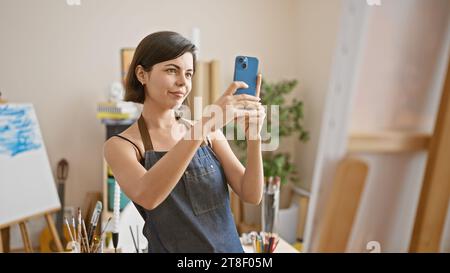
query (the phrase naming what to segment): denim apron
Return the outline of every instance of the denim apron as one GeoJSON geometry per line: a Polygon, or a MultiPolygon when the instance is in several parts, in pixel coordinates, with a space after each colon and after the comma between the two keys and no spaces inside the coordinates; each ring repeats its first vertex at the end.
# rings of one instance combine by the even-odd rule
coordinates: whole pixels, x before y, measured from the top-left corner
{"type": "MultiPolygon", "coordinates": [[[[184,253],[191,252],[204,253],[217,252],[242,253],[243,250],[231,211],[228,188],[223,169],[211,148],[203,143],[196,152],[180,180],[166,199],[158,206],[150,211],[135,203],[134,204],[145,221],[143,232],[148,241],[149,253],[184,253]]],[[[142,115],[137,122],[145,149],[143,165],[148,171],[167,152],[154,151],[149,133],[142,115]]]]}

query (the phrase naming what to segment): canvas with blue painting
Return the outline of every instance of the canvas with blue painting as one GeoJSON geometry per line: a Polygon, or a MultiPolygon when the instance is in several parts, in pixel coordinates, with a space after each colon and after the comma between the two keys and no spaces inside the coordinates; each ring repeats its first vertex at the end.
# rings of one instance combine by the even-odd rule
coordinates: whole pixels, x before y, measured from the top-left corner
{"type": "Polygon", "coordinates": [[[42,146],[35,134],[36,128],[36,123],[31,120],[30,117],[31,105],[26,105],[22,107],[16,107],[6,104],[2,106],[0,104],[0,154],[12,156],[35,149],[38,149],[42,146]]]}
{"type": "Polygon", "coordinates": [[[42,136],[40,130],[39,124],[32,104],[0,104],[0,208],[0,226],[10,224],[25,218],[60,209],[60,203],[56,187],[42,136]]]}

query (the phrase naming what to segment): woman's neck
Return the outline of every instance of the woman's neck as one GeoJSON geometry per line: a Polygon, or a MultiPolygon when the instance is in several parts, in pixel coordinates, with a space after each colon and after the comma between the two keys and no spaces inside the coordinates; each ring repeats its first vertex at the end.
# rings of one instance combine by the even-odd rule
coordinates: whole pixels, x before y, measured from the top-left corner
{"type": "Polygon", "coordinates": [[[146,122],[147,128],[158,129],[170,129],[176,122],[175,115],[175,111],[172,109],[167,109],[161,108],[158,104],[154,103],[149,99],[147,98],[144,103],[143,106],[142,114],[146,122]]]}

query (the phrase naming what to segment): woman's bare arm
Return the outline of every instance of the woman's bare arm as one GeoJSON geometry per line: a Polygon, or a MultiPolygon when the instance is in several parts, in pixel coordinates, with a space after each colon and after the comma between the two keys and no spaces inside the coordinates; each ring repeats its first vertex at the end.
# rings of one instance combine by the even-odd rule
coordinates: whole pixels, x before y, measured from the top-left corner
{"type": "Polygon", "coordinates": [[[262,165],[261,144],[259,140],[252,140],[248,142],[247,155],[247,168],[244,167],[235,155],[230,146],[228,141],[220,130],[217,130],[213,135],[213,149],[221,164],[224,169],[225,175],[229,184],[235,193],[239,196],[242,201],[253,204],[259,204],[261,200],[263,183],[264,177],[262,165]]]}
{"type": "MultiPolygon", "coordinates": [[[[115,177],[125,194],[132,200],[147,209],[153,209],[165,200],[181,178],[189,163],[203,140],[191,137],[190,140],[182,139],[154,165],[147,171],[136,159],[135,151],[132,146],[118,138],[110,138],[104,145],[104,156],[108,164],[111,168],[115,177]]],[[[202,126],[206,120],[202,118],[202,122],[197,122],[186,134],[193,134],[193,130],[203,130],[202,126]]]]}

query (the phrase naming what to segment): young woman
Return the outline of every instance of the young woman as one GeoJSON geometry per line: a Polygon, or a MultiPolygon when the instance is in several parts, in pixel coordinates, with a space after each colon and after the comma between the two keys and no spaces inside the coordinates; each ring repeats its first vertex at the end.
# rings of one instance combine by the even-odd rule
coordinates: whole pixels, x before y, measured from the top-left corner
{"type": "MultiPolygon", "coordinates": [[[[265,114],[258,97],[247,95],[233,95],[238,88],[247,88],[244,82],[233,82],[225,92],[213,105],[224,112],[229,111],[232,115],[217,115],[203,116],[199,121],[193,122],[177,117],[176,111],[184,101],[191,90],[195,64],[195,46],[188,40],[176,33],[166,31],[154,33],[144,38],[137,47],[127,75],[125,100],[143,104],[142,114],[136,123],[120,134],[107,140],[104,145],[104,156],[122,190],[133,202],[145,221],[143,232],[148,241],[149,252],[243,252],[230,207],[228,185],[245,202],[258,204],[262,198],[263,174],[260,133],[265,114]],[[246,169],[235,156],[220,129],[235,118],[245,119],[246,128],[256,127],[256,130],[247,129],[246,134],[248,143],[247,156],[248,160],[246,169]]],[[[259,94],[262,76],[258,74],[257,89],[259,94]]]]}

